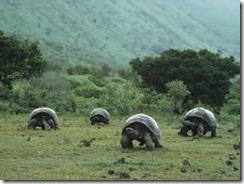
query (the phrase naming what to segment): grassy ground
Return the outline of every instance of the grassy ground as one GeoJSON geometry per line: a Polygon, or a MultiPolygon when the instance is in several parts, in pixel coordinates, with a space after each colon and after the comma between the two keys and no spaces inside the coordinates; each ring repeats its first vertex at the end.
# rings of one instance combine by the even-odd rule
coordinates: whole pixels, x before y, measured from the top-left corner
{"type": "Polygon", "coordinates": [[[98,125],[92,126],[86,118],[71,115],[67,116],[59,116],[60,122],[60,129],[56,131],[26,130],[26,115],[16,115],[12,116],[4,115],[0,115],[0,163],[1,161],[0,176],[0,180],[240,180],[240,149],[234,149],[232,145],[240,143],[240,130],[227,127],[228,126],[220,126],[217,132],[219,137],[215,139],[209,139],[209,134],[200,140],[188,141],[189,138],[183,138],[177,135],[179,128],[179,119],[168,119],[161,117],[155,117],[159,124],[161,131],[161,137],[160,141],[165,148],[148,151],[143,147],[139,147],[137,142],[134,142],[134,149],[129,151],[123,150],[120,145],[121,129],[126,118],[112,118],[110,125],[98,125]],[[83,139],[89,139],[95,138],[90,147],[86,147],[79,142],[83,139]]]}

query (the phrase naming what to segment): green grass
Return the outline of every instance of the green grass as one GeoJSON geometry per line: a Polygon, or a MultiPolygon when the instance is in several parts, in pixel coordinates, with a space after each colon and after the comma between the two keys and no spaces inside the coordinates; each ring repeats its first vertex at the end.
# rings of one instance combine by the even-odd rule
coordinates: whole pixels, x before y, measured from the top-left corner
{"type": "Polygon", "coordinates": [[[129,151],[122,149],[120,145],[121,129],[126,118],[122,118],[112,117],[110,125],[98,125],[92,126],[86,117],[80,117],[72,115],[59,116],[60,122],[60,129],[56,131],[26,130],[26,115],[13,115],[11,116],[7,115],[0,115],[0,163],[1,161],[0,176],[0,180],[240,180],[240,150],[233,149],[233,144],[237,144],[240,140],[240,130],[234,129],[231,133],[228,127],[222,125],[218,130],[219,138],[213,139],[208,138],[209,134],[201,139],[192,141],[188,141],[189,138],[183,138],[177,135],[179,128],[178,120],[172,120],[171,124],[168,124],[169,119],[163,117],[155,117],[158,121],[161,132],[161,137],[160,142],[164,145],[164,149],[156,149],[153,151],[148,151],[143,147],[139,147],[137,142],[134,142],[134,149],[129,151]],[[91,147],[86,147],[80,143],[81,139],[97,138],[91,143],[91,147]],[[188,159],[191,165],[186,168],[186,172],[181,171],[184,159],[188,159]],[[121,178],[123,172],[129,173],[130,178],[121,178]],[[125,158],[125,163],[116,163],[120,158],[125,158]],[[232,156],[232,164],[227,166],[226,161],[231,159],[232,156]]]}

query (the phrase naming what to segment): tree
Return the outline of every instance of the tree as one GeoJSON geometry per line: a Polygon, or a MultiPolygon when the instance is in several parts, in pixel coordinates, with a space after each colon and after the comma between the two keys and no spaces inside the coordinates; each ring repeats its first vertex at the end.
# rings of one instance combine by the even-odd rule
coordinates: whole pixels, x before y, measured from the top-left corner
{"type": "Polygon", "coordinates": [[[230,78],[234,77],[236,74],[240,74],[240,66],[235,60],[233,56],[228,57],[224,57],[219,53],[213,53],[205,49],[199,50],[198,52],[190,49],[181,51],[177,49],[170,49],[165,51],[158,57],[146,57],[142,60],[138,58],[131,60],[130,65],[132,68],[132,70],[141,76],[142,82],[144,87],[150,87],[154,89],[158,92],[167,93],[167,88],[166,84],[171,81],[176,80],[182,80],[190,92],[191,94],[191,99],[195,104],[200,102],[204,104],[210,105],[214,107],[220,108],[224,104],[225,100],[225,95],[228,94],[230,86],[230,78]]]}
{"type": "Polygon", "coordinates": [[[179,80],[176,80],[166,83],[166,87],[168,88],[168,95],[170,98],[172,102],[173,106],[172,111],[175,113],[180,114],[182,110],[182,105],[186,96],[190,94],[190,93],[187,88],[184,84],[183,81],[179,80]]]}
{"type": "Polygon", "coordinates": [[[35,76],[40,76],[46,69],[47,65],[46,61],[43,60],[41,51],[39,49],[37,43],[32,43],[27,40],[23,40],[14,35],[10,36],[5,36],[1,30],[0,32],[0,81],[6,89],[11,89],[12,87],[11,82],[16,79],[21,79],[19,78],[28,79],[35,76]]]}

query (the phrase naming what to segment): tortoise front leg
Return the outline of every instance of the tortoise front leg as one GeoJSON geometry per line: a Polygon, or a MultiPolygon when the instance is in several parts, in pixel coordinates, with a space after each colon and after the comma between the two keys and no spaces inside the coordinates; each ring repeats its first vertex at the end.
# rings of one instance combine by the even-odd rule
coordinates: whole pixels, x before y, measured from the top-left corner
{"type": "Polygon", "coordinates": [[[200,124],[198,125],[196,131],[197,129],[197,135],[196,135],[190,140],[198,139],[202,137],[204,133],[204,128],[202,123],[198,123],[200,124]]]}
{"type": "Polygon", "coordinates": [[[120,142],[123,149],[129,149],[133,148],[132,140],[130,139],[129,138],[127,135],[123,135],[120,142]]]}
{"type": "Polygon", "coordinates": [[[164,146],[158,141],[154,141],[155,145],[155,148],[162,148],[164,146]]]}
{"type": "Polygon", "coordinates": [[[153,142],[149,133],[145,133],[144,138],[146,146],[150,152],[151,151],[152,151],[154,147],[154,146],[153,142]]]}
{"type": "Polygon", "coordinates": [[[189,129],[187,126],[182,126],[182,128],[181,128],[179,133],[178,131],[178,135],[180,135],[184,137],[187,137],[188,136],[187,131],[188,133],[189,129]]]}
{"type": "Polygon", "coordinates": [[[211,138],[217,137],[216,129],[215,131],[214,129],[211,133],[211,138]]]}
{"type": "Polygon", "coordinates": [[[47,122],[50,127],[51,128],[56,129],[56,126],[53,120],[54,119],[49,119],[48,122],[47,122]]]}
{"type": "Polygon", "coordinates": [[[42,123],[45,130],[50,130],[51,128],[47,122],[45,121],[47,120],[42,120],[42,123]]]}

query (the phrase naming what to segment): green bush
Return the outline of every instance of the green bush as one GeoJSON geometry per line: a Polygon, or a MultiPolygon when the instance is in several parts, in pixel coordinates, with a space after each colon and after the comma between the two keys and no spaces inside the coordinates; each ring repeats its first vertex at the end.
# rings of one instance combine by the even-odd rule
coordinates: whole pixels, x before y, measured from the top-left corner
{"type": "Polygon", "coordinates": [[[9,103],[8,102],[0,101],[0,112],[8,112],[10,107],[9,108],[9,103]]]}

